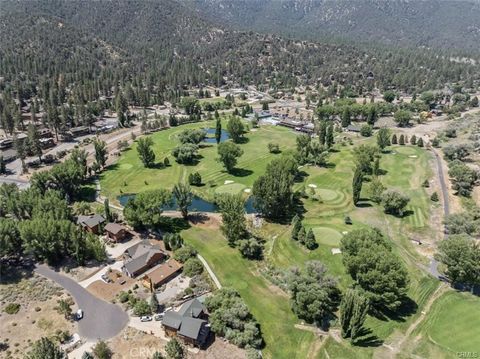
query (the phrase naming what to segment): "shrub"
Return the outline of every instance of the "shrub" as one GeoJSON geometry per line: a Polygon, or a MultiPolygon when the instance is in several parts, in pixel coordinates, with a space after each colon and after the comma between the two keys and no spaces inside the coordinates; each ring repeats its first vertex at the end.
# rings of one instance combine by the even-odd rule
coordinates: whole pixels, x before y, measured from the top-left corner
{"type": "Polygon", "coordinates": [[[204,269],[202,264],[199,259],[195,258],[189,258],[185,263],[183,268],[183,272],[186,276],[191,277],[198,275],[202,273],[204,269]]]}
{"type": "Polygon", "coordinates": [[[371,136],[373,131],[372,126],[366,124],[362,126],[360,130],[360,134],[364,137],[369,137],[371,136]]]}
{"type": "Polygon", "coordinates": [[[242,255],[243,256],[250,259],[260,259],[262,255],[263,247],[261,243],[255,238],[251,238],[249,239],[239,240],[237,243],[239,250],[242,255]]]}
{"type": "Polygon", "coordinates": [[[10,303],[4,308],[4,312],[11,315],[18,313],[18,310],[19,312],[21,305],[17,303],[10,303]]]}
{"type": "Polygon", "coordinates": [[[151,315],[151,308],[147,301],[143,300],[139,300],[135,303],[133,311],[134,315],[139,316],[151,315]]]}
{"type": "Polygon", "coordinates": [[[430,198],[432,200],[430,201],[437,202],[439,201],[439,198],[437,192],[434,192],[431,196],[430,198]]]}
{"type": "Polygon", "coordinates": [[[182,247],[175,251],[174,255],[174,259],[182,263],[185,263],[189,258],[194,257],[196,256],[197,252],[194,248],[188,245],[182,247]]]}
{"type": "Polygon", "coordinates": [[[276,143],[268,143],[268,149],[270,153],[274,153],[275,154],[280,152],[279,145],[276,143]]]}
{"type": "Polygon", "coordinates": [[[202,181],[201,175],[197,172],[195,172],[190,174],[189,175],[188,180],[190,185],[199,186],[201,185],[202,181]]]}

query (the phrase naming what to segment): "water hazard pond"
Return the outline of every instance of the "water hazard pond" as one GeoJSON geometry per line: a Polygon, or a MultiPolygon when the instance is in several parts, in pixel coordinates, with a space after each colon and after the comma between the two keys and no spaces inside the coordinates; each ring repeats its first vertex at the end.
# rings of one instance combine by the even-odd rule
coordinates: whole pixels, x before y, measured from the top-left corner
{"type": "MultiPolygon", "coordinates": [[[[216,143],[215,134],[216,130],[213,128],[206,128],[205,131],[207,136],[204,140],[204,142],[209,143],[216,143]]],[[[220,142],[223,142],[229,139],[230,138],[229,133],[225,130],[222,129],[221,132],[220,142]]]]}
{"type": "MultiPolygon", "coordinates": [[[[194,195],[192,199],[192,204],[187,208],[191,212],[220,212],[219,207],[215,203],[207,201],[198,196],[194,195]]],[[[245,211],[247,214],[256,213],[256,211],[253,205],[253,197],[251,196],[245,201],[245,211]]],[[[124,194],[117,197],[118,201],[122,206],[126,205],[129,199],[133,199],[135,196],[135,194],[124,194]]],[[[170,204],[163,206],[162,209],[166,211],[172,211],[179,210],[174,197],[170,204]]]]}

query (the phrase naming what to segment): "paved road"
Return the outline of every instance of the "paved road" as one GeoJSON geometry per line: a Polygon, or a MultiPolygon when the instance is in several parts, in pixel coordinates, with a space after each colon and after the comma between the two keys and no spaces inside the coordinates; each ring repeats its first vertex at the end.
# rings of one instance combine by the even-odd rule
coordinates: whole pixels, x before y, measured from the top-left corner
{"type": "Polygon", "coordinates": [[[99,299],[90,293],[73,280],[43,265],[37,265],[35,272],[54,281],[70,293],[74,298],[79,308],[83,309],[85,317],[78,322],[79,332],[80,336],[89,340],[108,339],[113,337],[119,333],[127,324],[129,319],[127,314],[117,305],[111,304],[99,299]]]}
{"type": "MultiPolygon", "coordinates": [[[[449,196],[448,187],[447,187],[443,170],[442,160],[440,156],[436,150],[432,149],[436,159],[437,165],[437,171],[439,179],[443,200],[444,218],[450,214],[449,200],[449,196]]],[[[428,268],[431,275],[432,275],[438,279],[441,279],[441,274],[438,270],[438,262],[433,257],[428,268]]]]}

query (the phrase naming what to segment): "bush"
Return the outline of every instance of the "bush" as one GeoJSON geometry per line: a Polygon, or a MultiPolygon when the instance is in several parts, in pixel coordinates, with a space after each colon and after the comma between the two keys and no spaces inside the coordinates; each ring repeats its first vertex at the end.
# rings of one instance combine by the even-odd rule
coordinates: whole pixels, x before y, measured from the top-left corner
{"type": "Polygon", "coordinates": [[[21,305],[17,303],[10,303],[4,308],[4,312],[11,315],[18,313],[20,309],[21,305]]]}
{"type": "Polygon", "coordinates": [[[130,297],[129,293],[127,292],[122,291],[118,296],[119,298],[119,302],[122,303],[127,303],[125,302],[129,301],[129,297],[130,297]]]}
{"type": "Polygon", "coordinates": [[[439,198],[437,192],[434,192],[431,196],[430,198],[432,200],[430,201],[437,202],[439,201],[439,198]]]}
{"type": "Polygon", "coordinates": [[[362,126],[360,130],[360,134],[364,137],[370,137],[372,134],[373,130],[372,126],[366,124],[362,126]]]}
{"type": "Polygon", "coordinates": [[[199,186],[201,185],[202,181],[201,175],[197,172],[195,172],[190,174],[189,175],[188,180],[190,185],[199,186]]]}
{"type": "Polygon", "coordinates": [[[200,260],[196,258],[189,258],[185,263],[183,268],[183,272],[186,276],[191,277],[198,275],[202,273],[204,269],[202,264],[200,260]]]}
{"type": "Polygon", "coordinates": [[[239,250],[242,255],[243,256],[250,259],[259,259],[262,257],[263,247],[261,243],[255,238],[251,238],[249,239],[239,240],[237,243],[239,250]]]}
{"type": "Polygon", "coordinates": [[[197,255],[197,251],[192,247],[188,245],[182,247],[175,251],[174,255],[174,259],[182,263],[185,263],[188,259],[196,256],[197,255]]]}
{"type": "Polygon", "coordinates": [[[276,143],[268,143],[268,149],[270,153],[274,153],[275,154],[280,152],[279,145],[276,143]]]}
{"type": "Polygon", "coordinates": [[[92,351],[96,359],[109,359],[111,358],[113,353],[112,352],[108,346],[104,341],[100,341],[93,347],[92,351]]]}
{"type": "Polygon", "coordinates": [[[139,300],[135,303],[134,307],[133,312],[135,316],[141,316],[150,315],[151,313],[151,308],[147,301],[143,300],[139,300]]]}

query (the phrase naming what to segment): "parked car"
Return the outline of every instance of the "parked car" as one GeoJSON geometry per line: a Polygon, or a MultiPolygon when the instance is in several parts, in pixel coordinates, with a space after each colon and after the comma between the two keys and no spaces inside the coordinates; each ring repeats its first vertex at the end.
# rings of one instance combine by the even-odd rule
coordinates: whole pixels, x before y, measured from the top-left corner
{"type": "Polygon", "coordinates": [[[75,316],[77,320],[81,320],[83,318],[84,314],[83,310],[82,309],[78,309],[75,315],[75,316]]]}
{"type": "Polygon", "coordinates": [[[150,316],[142,316],[140,319],[141,322],[147,322],[152,321],[152,317],[150,316]]]}
{"type": "Polygon", "coordinates": [[[159,313],[161,314],[157,314],[154,316],[154,320],[156,321],[160,321],[163,320],[164,316],[164,313],[159,313]]]}

